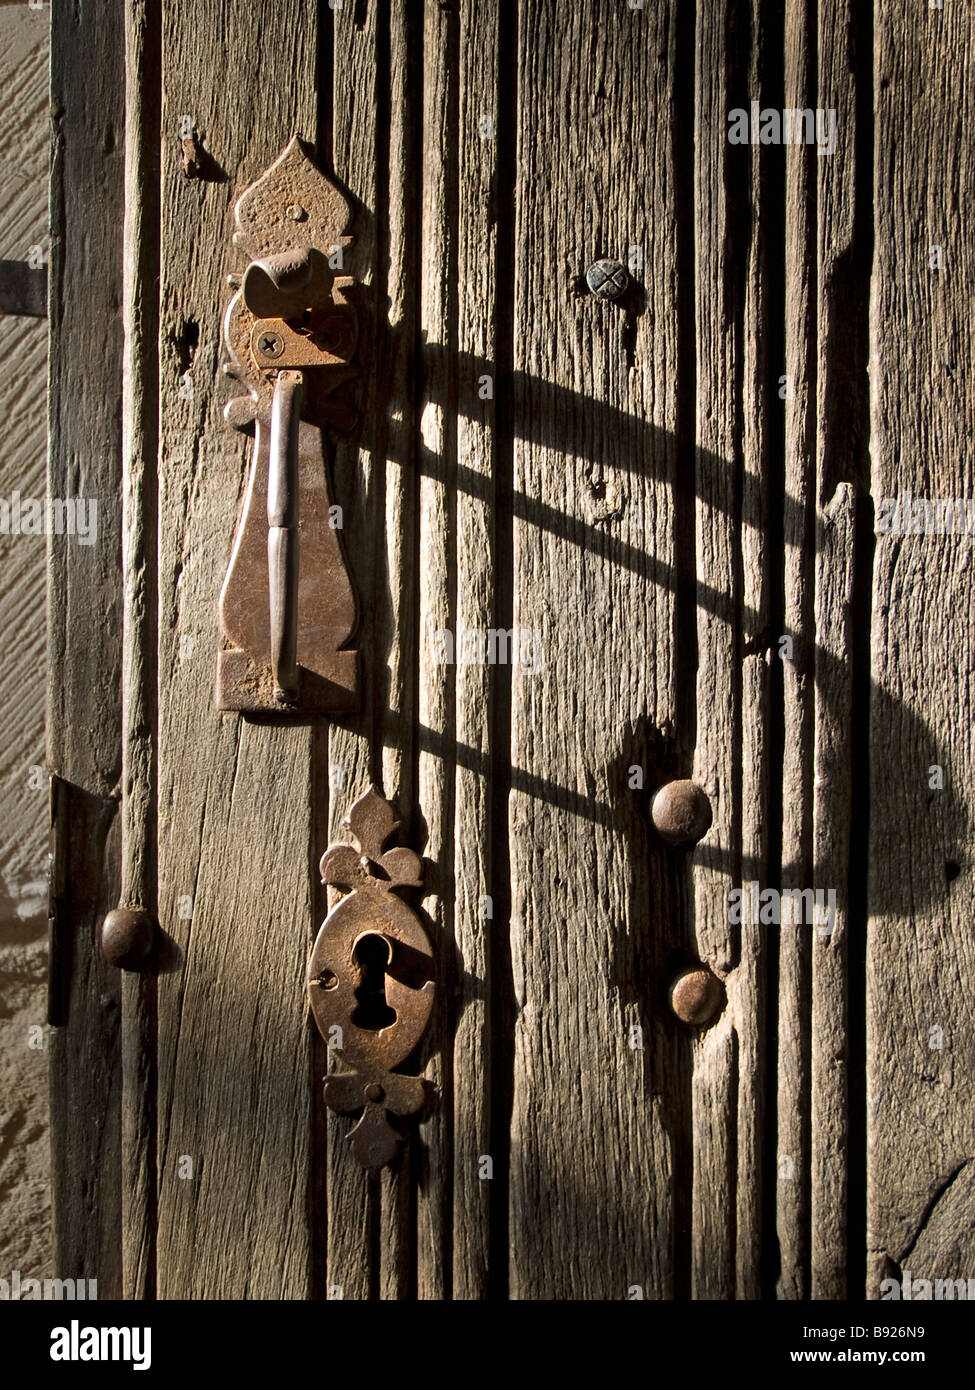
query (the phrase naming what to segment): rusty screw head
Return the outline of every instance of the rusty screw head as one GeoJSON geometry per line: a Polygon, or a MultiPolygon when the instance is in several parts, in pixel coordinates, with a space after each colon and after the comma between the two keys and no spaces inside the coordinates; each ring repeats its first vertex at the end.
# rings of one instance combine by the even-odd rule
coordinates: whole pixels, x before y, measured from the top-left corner
{"type": "Polygon", "coordinates": [[[284,349],[283,339],[275,332],[268,331],[261,334],[258,340],[258,349],[265,357],[275,358],[281,355],[284,349]]]}
{"type": "Polygon", "coordinates": [[[293,203],[286,208],[286,214],[290,220],[298,222],[304,219],[306,215],[305,209],[299,203],[293,203]]]}
{"type": "Polygon", "coordinates": [[[592,293],[602,299],[617,300],[624,295],[629,285],[629,274],[620,261],[605,258],[597,261],[590,266],[586,274],[586,281],[592,293]]]}
{"type": "Polygon", "coordinates": [[[334,990],[339,984],[338,978],[331,970],[325,969],[318,974],[315,978],[315,982],[322,988],[328,990],[334,990]]]}
{"type": "Polygon", "coordinates": [[[371,1083],[365,1087],[364,1092],[365,1097],[369,1102],[377,1103],[383,1100],[385,1095],[384,1089],[379,1083],[371,1083]]]}
{"type": "Polygon", "coordinates": [[[146,910],[139,908],[118,908],[109,912],[104,919],[101,931],[101,948],[103,957],[108,964],[124,970],[135,971],[140,969],[148,957],[154,943],[156,931],[152,917],[146,910]]]}
{"type": "Polygon", "coordinates": [[[651,817],[658,834],[669,845],[677,847],[696,843],[706,834],[712,823],[712,809],[706,793],[695,783],[689,780],[675,780],[665,785],[656,794],[651,805],[651,817]]]}
{"type": "Polygon", "coordinates": [[[713,1021],[719,1012],[723,1002],[724,992],[720,980],[704,965],[687,970],[677,977],[670,989],[670,1005],[677,1018],[690,1026],[701,1027],[713,1021]]]}

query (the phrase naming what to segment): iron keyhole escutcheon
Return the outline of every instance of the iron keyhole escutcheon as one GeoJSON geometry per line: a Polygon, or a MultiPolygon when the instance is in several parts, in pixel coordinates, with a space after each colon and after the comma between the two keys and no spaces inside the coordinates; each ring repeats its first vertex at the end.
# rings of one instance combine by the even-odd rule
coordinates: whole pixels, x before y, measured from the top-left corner
{"type": "Polygon", "coordinates": [[[324,1079],[324,1101],[336,1114],[360,1114],[350,1137],[353,1153],[363,1166],[373,1171],[392,1161],[404,1136],[398,1120],[423,1110],[429,1085],[424,1078],[395,1071],[416,1048],[429,1021],[435,989],[432,947],[416,912],[401,894],[422,888],[421,859],[412,849],[384,847],[400,827],[389,804],[374,785],[351,806],[346,824],[358,845],[332,843],[321,859],[322,883],[344,894],[330,910],[317,935],[307,969],[309,1000],[317,1028],[329,1047],[329,1069],[324,1079]]]}
{"type": "Polygon", "coordinates": [[[390,1006],[386,997],[386,970],[392,959],[393,947],[388,938],[377,932],[366,932],[358,938],[353,947],[353,956],[360,969],[360,982],[355,991],[357,1005],[352,1015],[352,1022],[361,1028],[371,1031],[379,1031],[394,1024],[398,1015],[390,1006]]]}

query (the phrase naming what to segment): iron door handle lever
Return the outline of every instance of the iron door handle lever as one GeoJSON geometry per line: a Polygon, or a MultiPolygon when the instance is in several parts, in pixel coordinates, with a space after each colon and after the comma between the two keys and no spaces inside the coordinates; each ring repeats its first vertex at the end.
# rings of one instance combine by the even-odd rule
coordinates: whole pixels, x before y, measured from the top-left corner
{"type": "Polygon", "coordinates": [[[304,378],[299,371],[280,371],[276,379],[272,398],[267,503],[268,533],[267,544],[270,640],[270,653],[275,699],[290,703],[297,698],[299,689],[297,646],[299,556],[299,420],[304,391],[304,378]]]}

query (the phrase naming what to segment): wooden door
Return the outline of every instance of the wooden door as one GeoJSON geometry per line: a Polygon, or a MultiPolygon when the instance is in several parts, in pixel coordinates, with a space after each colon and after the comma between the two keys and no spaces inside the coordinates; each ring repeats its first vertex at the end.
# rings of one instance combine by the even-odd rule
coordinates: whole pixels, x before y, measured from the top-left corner
{"type": "Polygon", "coordinates": [[[104,520],[96,547],[52,543],[50,754],[55,825],[52,1081],[59,1269],[129,1297],[291,1299],[834,1299],[885,1294],[884,1281],[974,1274],[970,961],[973,612],[971,530],[890,527],[891,502],[971,496],[972,233],[961,202],[971,183],[969,10],[960,3],[747,0],[406,4],[136,0],[54,12],[51,493],[97,495],[104,520]],[[282,721],[214,710],[217,603],[246,483],[250,444],[223,421],[222,335],[235,201],[295,135],[351,201],[348,258],[364,314],[357,426],[334,441],[331,477],[359,608],[360,706],[354,714],[282,721]],[[426,869],[420,907],[436,959],[436,1007],[413,1067],[435,1099],[389,1167],[364,1172],[320,1090],[330,1060],[306,1007],[305,963],[327,906],[318,860],[370,783],[389,797],[426,869]],[[151,969],[120,973],[100,958],[99,925],[118,901],[152,911],[163,935],[151,969]],[[712,828],[691,848],[668,847],[652,826],[652,796],[673,779],[693,779],[711,801],[712,828]],[[717,1016],[695,1027],[675,1016],[668,991],[681,971],[703,964],[720,983],[717,1016]],[[585,273],[601,257],[622,262],[630,282],[620,301],[590,293],[585,273]],[[825,921],[773,920],[792,890],[830,902],[825,921]],[[781,143],[790,111],[822,113],[799,143],[781,143]],[[512,634],[518,660],[487,660],[488,634],[512,634]]]}

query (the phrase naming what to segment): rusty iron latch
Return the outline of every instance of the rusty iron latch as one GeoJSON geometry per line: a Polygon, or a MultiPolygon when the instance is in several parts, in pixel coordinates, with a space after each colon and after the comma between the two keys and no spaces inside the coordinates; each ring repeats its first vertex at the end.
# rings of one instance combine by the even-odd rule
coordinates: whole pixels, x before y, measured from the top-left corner
{"type": "Polygon", "coordinates": [[[360,847],[340,843],[328,847],[320,862],[323,882],[347,892],[328,914],[315,941],[308,967],[308,990],[314,1020],[329,1049],[330,1070],[324,1084],[325,1102],[340,1114],[363,1112],[349,1138],[358,1161],[366,1168],[377,1169],[394,1159],[402,1136],[387,1117],[411,1115],[423,1108],[429,1085],[421,1078],[394,1071],[418,1045],[427,1025],[434,1001],[434,971],[430,942],[416,913],[398,894],[421,886],[420,857],[408,848],[382,848],[398,828],[390,805],[373,786],[352,806],[346,823],[360,847]]]}
{"type": "Polygon", "coordinates": [[[235,292],[226,311],[223,333],[229,360],[224,370],[247,386],[247,394],[232,399],[224,410],[228,422],[255,432],[248,486],[219,605],[222,644],[217,661],[216,704],[219,709],[303,714],[354,709],[356,703],[357,654],[347,646],[356,622],[355,600],[342,552],[338,511],[333,504],[328,481],[326,429],[348,430],[356,413],[343,390],[356,374],[357,314],[347,295],[354,278],[339,273],[351,209],[341,190],[314,166],[296,136],[269,169],[241,195],[236,205],[234,243],[251,257],[242,276],[227,277],[235,292]]]}
{"type": "MultiPolygon", "coordinates": [[[[249,480],[220,602],[221,647],[217,654],[216,703],[218,709],[298,715],[350,710],[357,701],[357,654],[348,648],[356,614],[327,479],[325,431],[351,429],[356,416],[345,390],[357,373],[358,318],[348,294],[355,280],[339,273],[350,209],[343,192],[315,167],[296,138],[236,203],[234,244],[251,258],[241,276],[234,276],[223,329],[229,372],[248,390],[228,403],[224,415],[235,427],[255,430],[249,480]]],[[[394,1160],[403,1135],[390,1119],[422,1111],[429,1088],[423,1078],[396,1071],[418,1045],[432,1012],[435,973],[430,943],[415,910],[399,895],[421,886],[421,860],[410,848],[383,848],[398,828],[390,805],[373,786],[351,807],[346,824],[359,845],[330,845],[321,861],[322,882],[345,893],[324,919],[310,956],[307,984],[313,1018],[329,1050],[329,1071],[323,1084],[326,1105],[342,1114],[362,1112],[349,1138],[360,1164],[373,1171],[394,1160]]]]}

